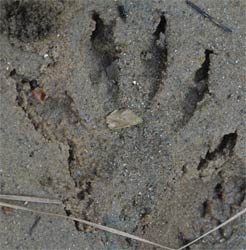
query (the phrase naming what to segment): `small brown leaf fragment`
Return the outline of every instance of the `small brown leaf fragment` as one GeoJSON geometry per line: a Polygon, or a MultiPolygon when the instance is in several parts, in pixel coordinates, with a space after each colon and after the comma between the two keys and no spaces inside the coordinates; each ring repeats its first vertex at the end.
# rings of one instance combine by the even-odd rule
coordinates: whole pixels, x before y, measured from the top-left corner
{"type": "Polygon", "coordinates": [[[6,207],[2,207],[2,210],[4,214],[8,216],[12,214],[13,212],[13,208],[6,207]]]}
{"type": "Polygon", "coordinates": [[[45,100],[46,94],[43,90],[42,88],[37,88],[33,90],[32,89],[32,94],[35,98],[41,102],[43,102],[45,100]]]}
{"type": "Polygon", "coordinates": [[[111,113],[106,117],[106,121],[110,129],[118,129],[125,128],[137,125],[143,122],[142,118],[136,115],[133,111],[126,109],[122,110],[116,110],[111,113]]]}

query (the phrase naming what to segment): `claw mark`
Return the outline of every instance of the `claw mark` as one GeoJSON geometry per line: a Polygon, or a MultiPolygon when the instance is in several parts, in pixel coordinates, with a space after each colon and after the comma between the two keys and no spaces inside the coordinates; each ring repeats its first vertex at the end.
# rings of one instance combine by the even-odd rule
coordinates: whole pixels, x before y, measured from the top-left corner
{"type": "Polygon", "coordinates": [[[124,22],[126,22],[127,14],[127,13],[125,9],[124,5],[118,5],[117,8],[119,15],[124,22]]]}
{"type": "MultiPolygon", "coordinates": [[[[92,33],[91,38],[91,43],[96,55],[98,58],[100,63],[99,68],[103,68],[97,72],[93,72],[92,75],[97,75],[96,79],[101,76],[101,72],[104,72],[109,81],[107,87],[109,96],[111,97],[112,101],[116,101],[118,96],[119,88],[118,81],[119,83],[119,73],[120,69],[118,65],[118,62],[120,50],[117,47],[114,41],[113,29],[115,25],[115,21],[111,21],[111,23],[107,25],[103,21],[98,13],[94,12],[92,17],[96,24],[95,29],[92,33]]],[[[98,84],[98,80],[94,80],[94,84],[98,84]]]]}
{"type": "MultiPolygon", "coordinates": [[[[168,50],[167,52],[166,31],[167,21],[165,16],[163,12],[160,17],[160,21],[154,33],[153,34],[153,42],[150,48],[148,53],[151,54],[151,59],[145,59],[146,61],[146,66],[148,70],[149,73],[150,71],[150,78],[152,83],[151,88],[149,92],[148,98],[148,102],[147,106],[148,106],[159,90],[160,86],[162,83],[163,78],[166,71],[167,63],[167,58],[168,50]]],[[[143,56],[145,52],[143,52],[143,56]]]]}
{"type": "Polygon", "coordinates": [[[200,68],[196,71],[194,79],[195,86],[190,88],[190,89],[186,95],[184,107],[183,109],[184,109],[183,125],[187,124],[194,114],[197,108],[198,103],[202,101],[205,96],[205,94],[209,94],[209,87],[208,82],[209,78],[210,62],[210,54],[214,54],[212,50],[205,49],[205,59],[200,68]]]}
{"type": "Polygon", "coordinates": [[[214,161],[221,156],[227,156],[225,155],[231,156],[233,153],[233,151],[237,141],[237,132],[235,131],[236,132],[224,135],[220,143],[214,151],[210,152],[208,151],[204,159],[202,157],[198,165],[197,170],[202,170],[206,168],[208,166],[209,162],[210,161],[214,161]]]}

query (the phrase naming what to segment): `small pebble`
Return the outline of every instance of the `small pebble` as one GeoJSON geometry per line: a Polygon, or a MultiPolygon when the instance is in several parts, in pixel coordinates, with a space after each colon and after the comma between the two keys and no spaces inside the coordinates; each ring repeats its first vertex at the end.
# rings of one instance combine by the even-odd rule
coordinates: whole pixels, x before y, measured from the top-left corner
{"type": "Polygon", "coordinates": [[[34,79],[29,82],[31,90],[33,90],[38,87],[39,87],[39,85],[37,81],[37,80],[34,79]]]}

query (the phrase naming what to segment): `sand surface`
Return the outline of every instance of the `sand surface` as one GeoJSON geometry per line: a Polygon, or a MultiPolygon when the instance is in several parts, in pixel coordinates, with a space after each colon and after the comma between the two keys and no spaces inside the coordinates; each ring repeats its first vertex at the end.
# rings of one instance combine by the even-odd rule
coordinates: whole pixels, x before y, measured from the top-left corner
{"type": "MultiPolygon", "coordinates": [[[[229,27],[233,32],[225,32],[194,11],[182,0],[146,0],[142,1],[86,0],[64,0],[22,1],[0,0],[0,82],[1,86],[0,111],[0,194],[28,195],[61,199],[64,206],[28,204],[27,207],[71,215],[122,230],[177,249],[245,208],[246,138],[246,0],[193,0],[201,7],[229,27]],[[105,120],[114,110],[132,110],[141,122],[137,125],[111,130],[105,120]]],[[[99,231],[81,224],[18,211],[8,211],[0,209],[0,249],[7,250],[152,250],[157,248],[99,231]]],[[[246,250],[244,216],[188,248],[192,250],[246,250]]]]}

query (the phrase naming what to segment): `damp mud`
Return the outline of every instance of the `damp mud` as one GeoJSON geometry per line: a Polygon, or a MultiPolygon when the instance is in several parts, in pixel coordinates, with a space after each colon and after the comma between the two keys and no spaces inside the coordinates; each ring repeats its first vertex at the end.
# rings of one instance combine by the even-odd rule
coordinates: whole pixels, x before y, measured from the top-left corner
{"type": "MultiPolygon", "coordinates": [[[[197,5],[228,26],[233,32],[225,32],[190,8],[185,1],[177,0],[132,1],[28,0],[0,0],[0,66],[1,102],[0,133],[1,137],[0,158],[0,194],[26,195],[59,199],[63,201],[63,206],[38,204],[25,204],[32,208],[69,215],[118,229],[173,248],[178,248],[218,225],[245,208],[246,146],[245,84],[246,4],[244,0],[230,1],[221,0],[194,1],[197,5]],[[110,114],[121,114],[126,109],[138,122],[130,121],[116,129],[110,129],[108,122],[110,114]]],[[[79,223],[11,210],[0,209],[0,245],[3,250],[53,249],[68,250],[152,250],[158,248],[97,230],[79,223]]],[[[244,216],[229,224],[188,248],[192,250],[242,250],[246,248],[244,216]]]]}

